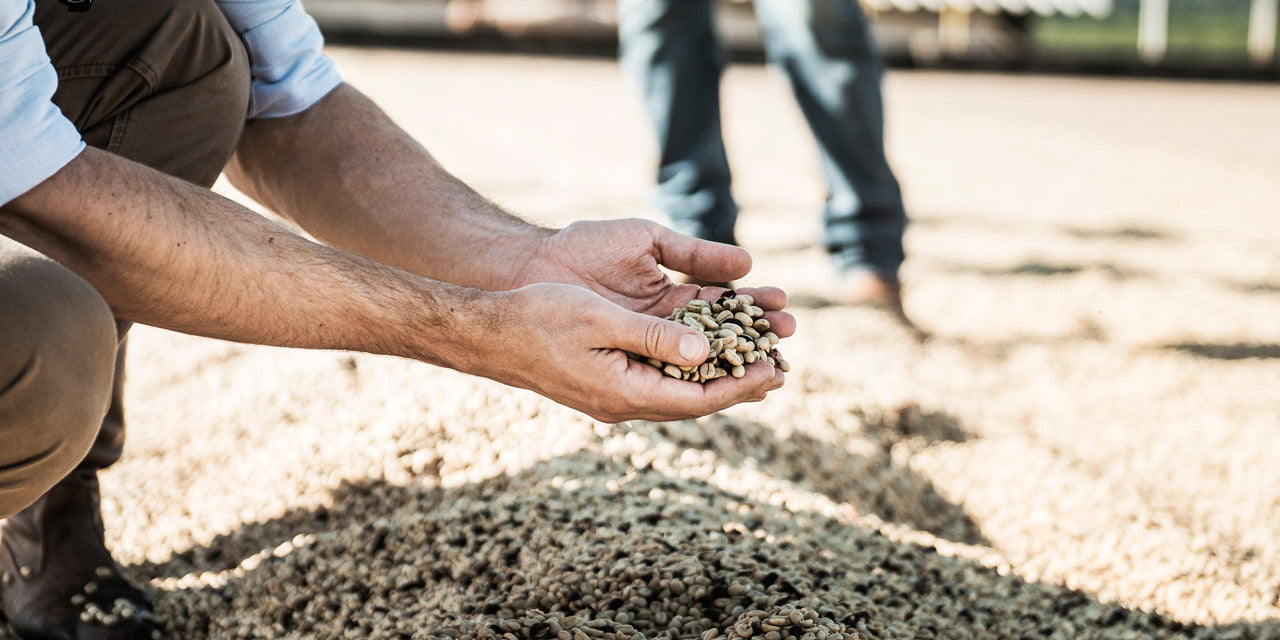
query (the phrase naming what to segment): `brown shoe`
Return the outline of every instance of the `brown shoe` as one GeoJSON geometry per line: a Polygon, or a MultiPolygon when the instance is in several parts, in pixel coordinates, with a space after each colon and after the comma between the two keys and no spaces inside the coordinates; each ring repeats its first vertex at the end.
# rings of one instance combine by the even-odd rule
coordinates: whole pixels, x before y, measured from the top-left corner
{"type": "Polygon", "coordinates": [[[105,547],[97,475],[93,470],[77,469],[24,511],[0,522],[0,618],[6,619],[13,632],[23,640],[153,640],[161,636],[145,595],[125,581],[105,547]]]}

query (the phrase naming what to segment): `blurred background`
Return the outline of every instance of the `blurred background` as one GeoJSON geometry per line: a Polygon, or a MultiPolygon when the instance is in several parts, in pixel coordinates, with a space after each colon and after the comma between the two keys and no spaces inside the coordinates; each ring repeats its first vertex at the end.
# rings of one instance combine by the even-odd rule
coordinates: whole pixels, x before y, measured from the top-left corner
{"type": "MultiPolygon", "coordinates": [[[[947,66],[1100,72],[1146,72],[1276,78],[1277,0],[864,0],[865,9],[874,19],[874,32],[886,58],[896,66],[947,66]]],[[[308,0],[304,3],[329,35],[338,38],[384,36],[456,44],[607,51],[616,44],[616,2],[610,0],[308,0]]],[[[761,55],[761,44],[749,0],[721,0],[720,25],[725,44],[741,59],[761,55]]]]}

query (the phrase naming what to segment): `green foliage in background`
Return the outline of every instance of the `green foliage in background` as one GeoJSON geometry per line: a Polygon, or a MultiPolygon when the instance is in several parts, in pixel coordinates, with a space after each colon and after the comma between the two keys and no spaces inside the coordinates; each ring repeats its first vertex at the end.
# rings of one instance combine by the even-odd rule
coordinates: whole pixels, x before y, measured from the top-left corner
{"type": "MultiPolygon", "coordinates": [[[[1241,68],[1250,66],[1247,49],[1251,0],[1170,0],[1169,18],[1167,66],[1197,68],[1241,68]]],[[[1038,53],[1045,59],[1088,63],[1125,65],[1140,63],[1137,47],[1139,0],[1116,0],[1113,13],[1106,19],[1058,16],[1038,19],[1031,23],[1031,34],[1038,53]]]]}

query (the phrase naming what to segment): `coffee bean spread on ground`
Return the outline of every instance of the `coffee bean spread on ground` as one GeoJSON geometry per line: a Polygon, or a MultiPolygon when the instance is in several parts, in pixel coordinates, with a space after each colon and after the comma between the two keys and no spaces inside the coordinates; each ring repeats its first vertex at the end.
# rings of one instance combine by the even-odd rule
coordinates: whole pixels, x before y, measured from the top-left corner
{"type": "Polygon", "coordinates": [[[773,332],[762,308],[755,305],[752,296],[729,290],[713,303],[696,298],[674,311],[666,318],[703,332],[710,344],[710,352],[702,364],[694,366],[681,366],[631,354],[633,358],[658,368],[667,376],[700,383],[727,376],[739,378],[745,375],[745,366],[762,360],[786,372],[790,370],[789,363],[781,357],[776,348],[780,338],[773,332]]]}

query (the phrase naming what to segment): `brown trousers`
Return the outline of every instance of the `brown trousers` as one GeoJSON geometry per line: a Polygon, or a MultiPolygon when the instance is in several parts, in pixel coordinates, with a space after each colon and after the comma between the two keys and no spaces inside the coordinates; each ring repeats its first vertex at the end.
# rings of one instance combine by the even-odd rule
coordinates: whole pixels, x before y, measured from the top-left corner
{"type": "MultiPolygon", "coordinates": [[[[87,13],[71,13],[55,0],[36,0],[36,21],[60,81],[54,100],[89,144],[194,183],[211,187],[239,141],[248,105],[250,69],[245,48],[212,0],[98,0],[87,13]]],[[[0,519],[22,510],[75,468],[101,469],[120,458],[124,438],[122,388],[127,321],[113,318],[105,301],[86,281],[51,259],[0,234],[0,519]]]]}

